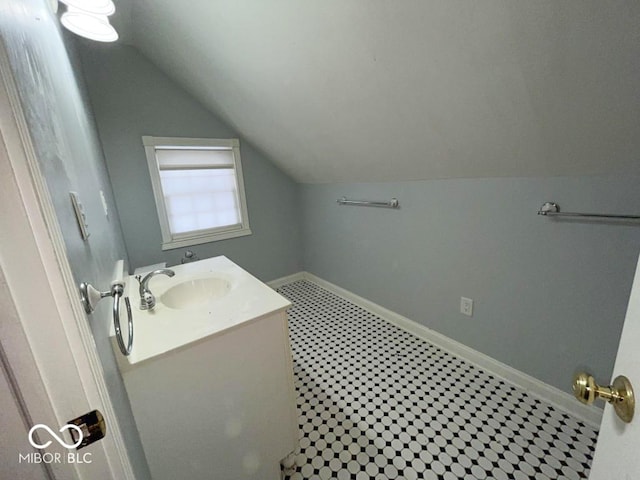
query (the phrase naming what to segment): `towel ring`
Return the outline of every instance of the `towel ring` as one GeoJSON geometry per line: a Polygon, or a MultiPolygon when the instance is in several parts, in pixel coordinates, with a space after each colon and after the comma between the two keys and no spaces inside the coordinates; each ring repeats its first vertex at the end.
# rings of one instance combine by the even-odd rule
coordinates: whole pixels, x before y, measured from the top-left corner
{"type": "Polygon", "coordinates": [[[132,350],[133,340],[133,330],[132,313],[129,298],[124,296],[124,300],[128,319],[128,345],[125,347],[122,335],[120,323],[120,311],[119,307],[123,292],[123,287],[121,284],[117,284],[112,287],[111,293],[114,299],[113,306],[113,314],[114,328],[119,348],[123,355],[128,356],[132,350]]]}
{"type": "Polygon", "coordinates": [[[122,333],[120,321],[120,301],[123,297],[124,289],[124,283],[114,283],[109,291],[100,292],[91,285],[84,282],[80,284],[81,298],[82,303],[87,314],[91,314],[95,310],[95,306],[102,298],[109,297],[113,297],[113,304],[112,309],[115,334],[119,348],[123,355],[128,356],[131,352],[133,344],[133,320],[129,297],[124,297],[128,320],[128,341],[126,347],[122,337],[122,333]]]}

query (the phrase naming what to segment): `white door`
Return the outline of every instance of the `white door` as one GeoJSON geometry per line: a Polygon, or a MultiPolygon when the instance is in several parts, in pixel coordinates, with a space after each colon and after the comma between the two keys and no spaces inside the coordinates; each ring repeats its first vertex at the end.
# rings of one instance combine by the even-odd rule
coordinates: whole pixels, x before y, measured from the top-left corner
{"type": "MultiPolygon", "coordinates": [[[[635,416],[631,423],[627,424],[618,419],[612,407],[607,405],[603,416],[594,459],[590,476],[590,480],[607,480],[611,479],[628,480],[640,478],[640,407],[636,405],[635,416]]],[[[640,390],[640,259],[635,275],[624,325],[621,337],[612,379],[622,374],[627,377],[634,388],[637,401],[640,390]]]]}
{"type": "Polygon", "coordinates": [[[5,364],[0,364],[0,371],[0,413],[0,425],[2,425],[2,433],[0,437],[0,471],[2,478],[8,478],[36,480],[49,480],[46,464],[28,463],[19,463],[19,457],[21,453],[20,442],[16,442],[17,438],[28,439],[28,428],[14,388],[12,388],[8,372],[3,368],[5,364]]]}
{"type": "Polygon", "coordinates": [[[133,480],[134,476],[110,399],[91,333],[84,317],[48,192],[37,164],[4,47],[0,38],[0,366],[2,373],[0,403],[0,479],[26,479],[133,480]],[[105,438],[79,451],[69,447],[71,437],[60,434],[59,430],[69,421],[95,409],[101,410],[106,420],[108,430],[105,438]],[[51,430],[39,429],[33,443],[29,442],[28,430],[41,423],[51,430]]]}

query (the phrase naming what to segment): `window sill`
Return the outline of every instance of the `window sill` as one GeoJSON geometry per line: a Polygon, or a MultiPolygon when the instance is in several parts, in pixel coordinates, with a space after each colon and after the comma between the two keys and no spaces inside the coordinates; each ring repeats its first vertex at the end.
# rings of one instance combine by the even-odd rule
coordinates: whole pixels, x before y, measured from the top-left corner
{"type": "Polygon", "coordinates": [[[230,230],[222,232],[212,233],[206,235],[202,235],[184,238],[176,239],[167,242],[163,242],[162,247],[163,251],[207,243],[244,236],[251,235],[252,231],[248,228],[242,228],[235,230],[230,230]]]}

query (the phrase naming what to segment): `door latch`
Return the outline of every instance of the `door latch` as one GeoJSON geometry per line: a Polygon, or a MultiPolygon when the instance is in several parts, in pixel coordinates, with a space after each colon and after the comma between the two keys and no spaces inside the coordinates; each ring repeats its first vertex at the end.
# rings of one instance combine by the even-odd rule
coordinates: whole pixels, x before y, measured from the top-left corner
{"type": "MultiPolygon", "coordinates": [[[[103,438],[106,434],[106,424],[103,416],[100,411],[94,410],[74,419],[70,420],[67,424],[72,424],[78,426],[82,433],[82,441],[76,448],[77,451],[103,438]]],[[[70,431],[74,444],[80,440],[78,437],[78,432],[71,428],[70,431]]]]}

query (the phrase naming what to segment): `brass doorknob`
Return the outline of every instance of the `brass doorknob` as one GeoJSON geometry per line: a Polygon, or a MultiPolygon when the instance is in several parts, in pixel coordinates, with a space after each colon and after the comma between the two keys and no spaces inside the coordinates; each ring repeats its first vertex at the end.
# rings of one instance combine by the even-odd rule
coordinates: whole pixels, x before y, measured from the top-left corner
{"type": "Polygon", "coordinates": [[[635,400],[633,389],[630,382],[626,376],[617,376],[611,386],[600,386],[596,384],[592,375],[585,373],[579,373],[574,377],[573,386],[573,392],[575,397],[583,403],[589,405],[593,403],[596,398],[601,398],[612,404],[619,418],[625,422],[630,423],[634,415],[635,400]]]}

